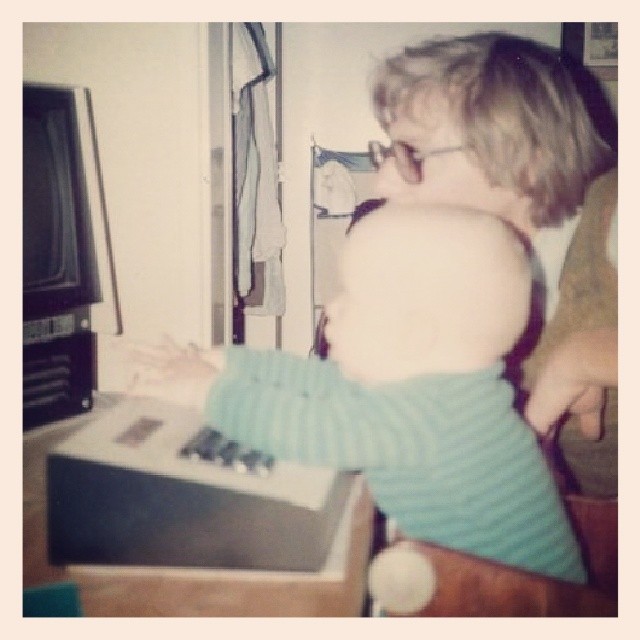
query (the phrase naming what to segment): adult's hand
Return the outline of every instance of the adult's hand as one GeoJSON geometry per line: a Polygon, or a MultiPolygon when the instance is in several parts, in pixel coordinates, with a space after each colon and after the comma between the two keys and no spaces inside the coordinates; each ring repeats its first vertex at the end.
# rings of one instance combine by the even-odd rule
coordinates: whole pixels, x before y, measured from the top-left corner
{"type": "Polygon", "coordinates": [[[579,331],[569,336],[551,355],[540,371],[535,381],[525,409],[525,416],[531,426],[538,432],[544,435],[548,433],[554,424],[567,412],[578,416],[581,431],[586,438],[597,440],[602,436],[602,411],[604,404],[604,387],[617,385],[617,329],[609,328],[579,331]]]}

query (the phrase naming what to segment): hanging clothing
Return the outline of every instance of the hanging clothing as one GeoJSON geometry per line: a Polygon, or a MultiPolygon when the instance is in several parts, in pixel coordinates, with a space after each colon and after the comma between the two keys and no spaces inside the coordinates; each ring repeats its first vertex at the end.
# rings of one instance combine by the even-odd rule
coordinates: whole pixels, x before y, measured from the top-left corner
{"type": "Polygon", "coordinates": [[[260,315],[283,315],[285,307],[284,281],[280,255],[285,243],[285,231],[278,199],[277,160],[274,131],[269,111],[269,104],[266,82],[275,75],[275,67],[269,51],[262,25],[258,23],[233,23],[233,81],[235,200],[236,219],[234,227],[237,242],[234,268],[238,293],[245,298],[256,284],[252,280],[252,265],[256,262],[264,262],[264,293],[261,307],[245,307],[245,312],[260,315]]]}

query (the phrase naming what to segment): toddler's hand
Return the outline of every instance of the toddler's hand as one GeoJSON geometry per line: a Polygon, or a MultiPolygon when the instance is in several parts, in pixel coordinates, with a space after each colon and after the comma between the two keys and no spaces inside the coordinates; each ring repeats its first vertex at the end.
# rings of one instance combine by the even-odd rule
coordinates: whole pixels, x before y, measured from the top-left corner
{"type": "Polygon", "coordinates": [[[221,351],[202,352],[192,345],[182,349],[170,337],[165,337],[158,346],[135,345],[130,352],[130,359],[134,363],[136,372],[127,392],[135,396],[148,396],[174,403],[195,408],[199,410],[203,408],[207,393],[224,364],[221,351]]]}

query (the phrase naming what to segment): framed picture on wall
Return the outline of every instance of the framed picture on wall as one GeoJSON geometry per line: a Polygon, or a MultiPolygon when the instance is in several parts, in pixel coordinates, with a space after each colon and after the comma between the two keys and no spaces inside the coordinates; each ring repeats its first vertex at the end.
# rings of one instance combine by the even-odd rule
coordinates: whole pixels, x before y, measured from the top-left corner
{"type": "Polygon", "coordinates": [[[617,66],[618,62],[618,22],[594,22],[592,23],[584,23],[584,40],[583,61],[586,66],[617,66]]]}
{"type": "Polygon", "coordinates": [[[584,67],[598,79],[606,82],[617,81],[618,59],[618,23],[575,23],[567,22],[562,24],[562,35],[561,48],[563,57],[568,61],[572,61],[584,67]]]}

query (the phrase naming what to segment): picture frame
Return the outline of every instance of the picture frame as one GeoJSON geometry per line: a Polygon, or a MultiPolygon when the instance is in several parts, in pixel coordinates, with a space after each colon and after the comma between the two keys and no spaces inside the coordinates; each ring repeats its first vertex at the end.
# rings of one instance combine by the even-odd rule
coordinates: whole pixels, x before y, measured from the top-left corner
{"type": "Polygon", "coordinates": [[[583,60],[585,65],[593,67],[617,67],[618,61],[618,22],[589,22],[584,24],[584,37],[583,60]]]}

